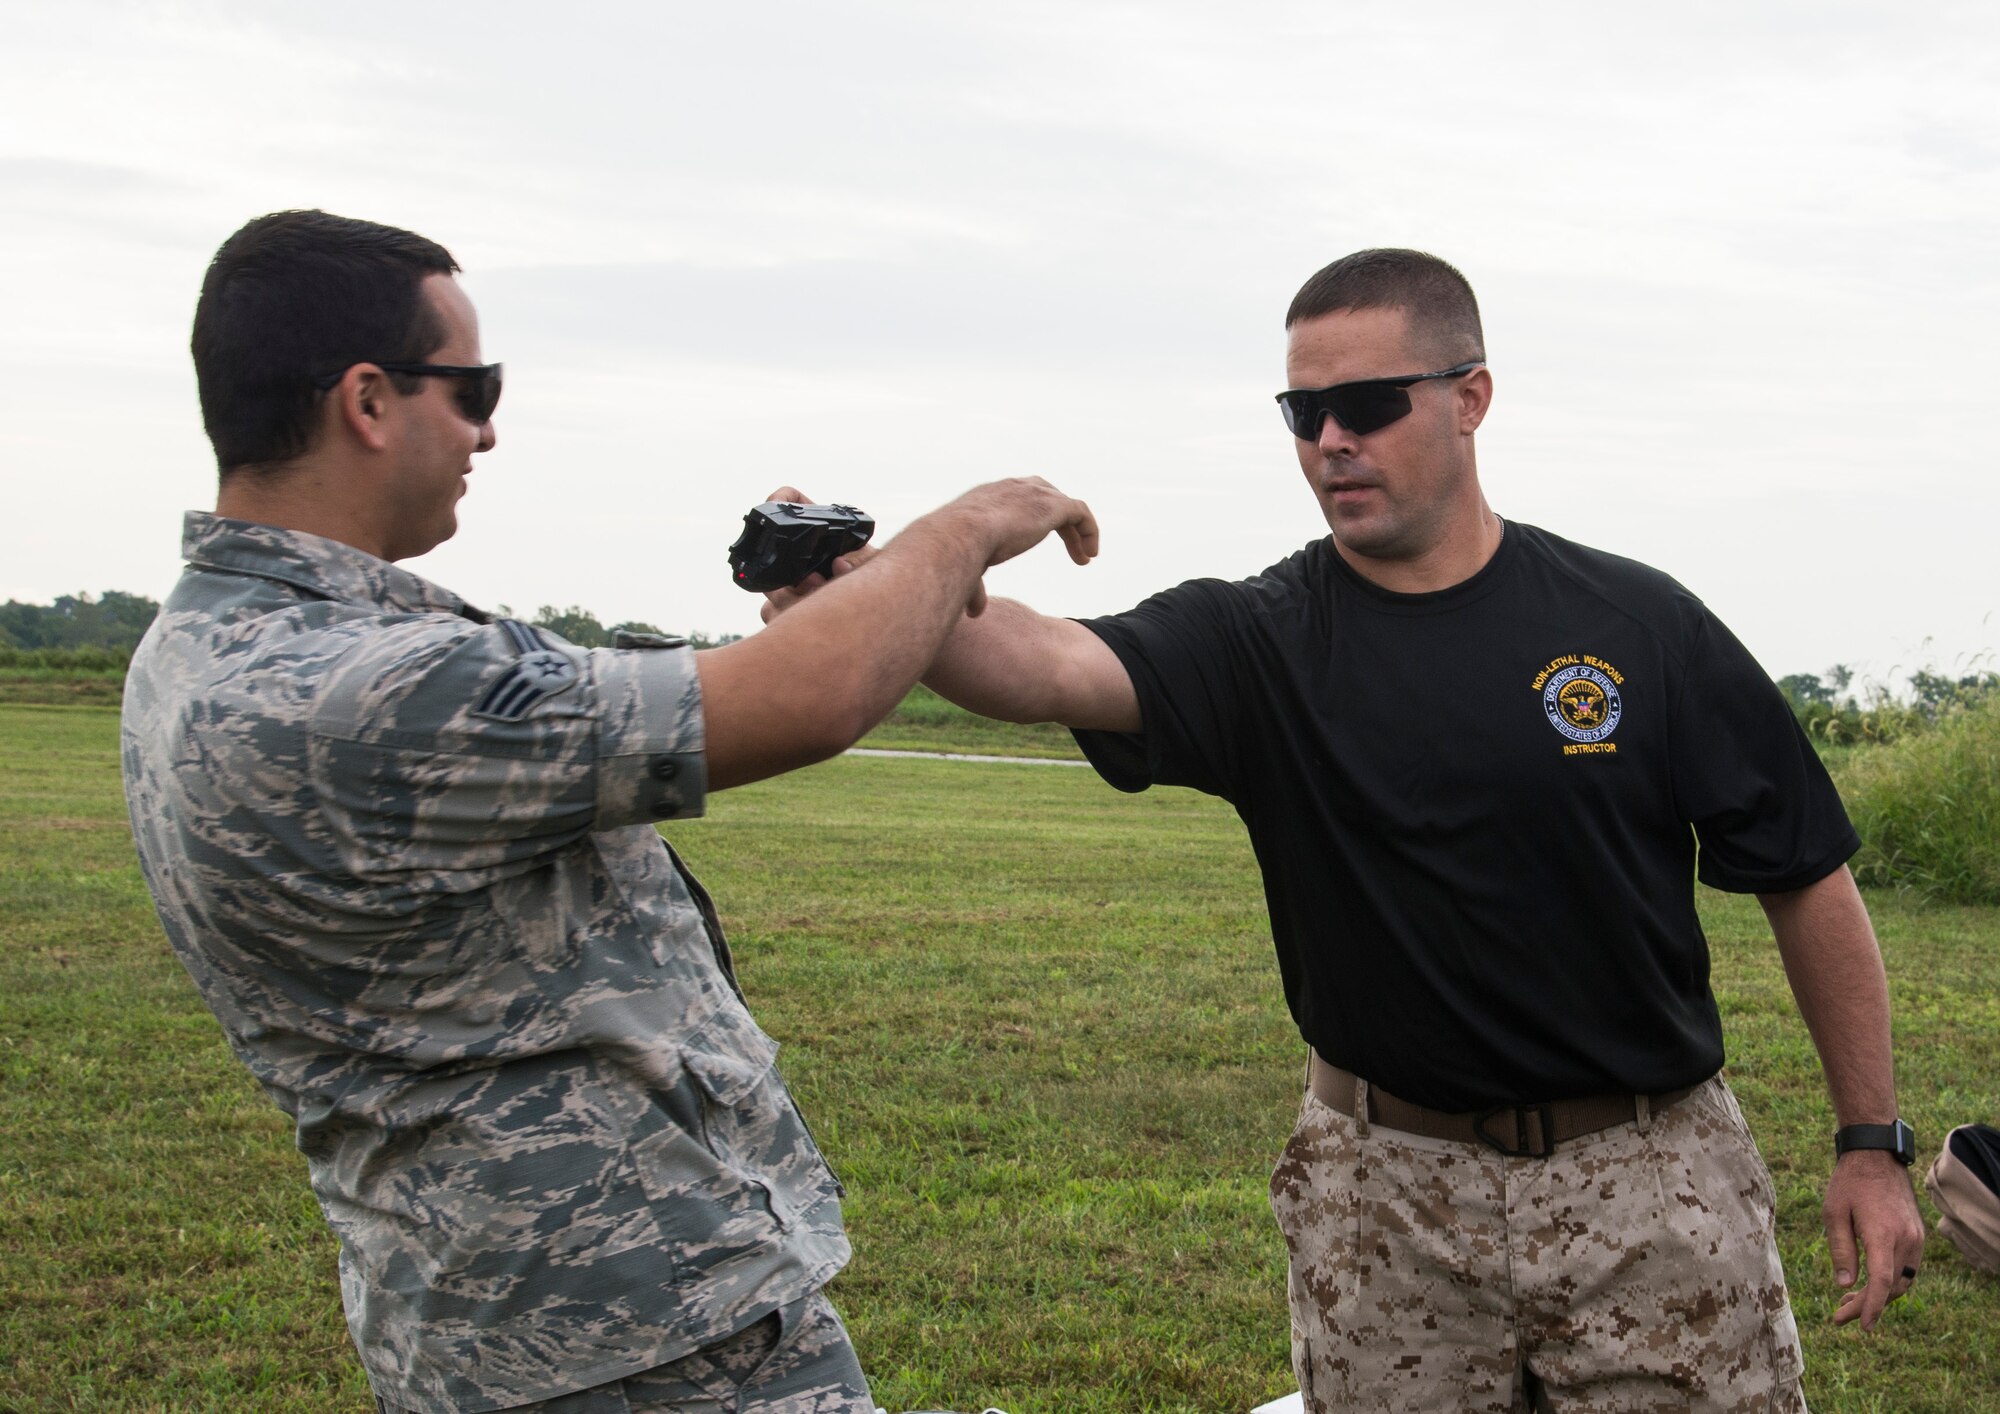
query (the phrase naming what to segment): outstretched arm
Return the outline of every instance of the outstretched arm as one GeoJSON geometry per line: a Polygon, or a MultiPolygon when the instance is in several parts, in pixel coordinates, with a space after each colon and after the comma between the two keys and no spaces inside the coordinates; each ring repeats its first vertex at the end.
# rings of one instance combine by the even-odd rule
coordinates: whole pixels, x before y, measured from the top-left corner
{"type": "MultiPolygon", "coordinates": [[[[1142,730],[1137,694],[1122,663],[1098,636],[1072,620],[1043,615],[1016,600],[988,599],[977,587],[921,678],[935,692],[974,713],[1001,720],[1029,723],[1052,722],[1075,728],[1130,732],[1142,730]]],[[[796,607],[846,582],[863,567],[879,563],[879,554],[866,549],[835,563],[832,583],[815,575],[797,587],[770,592],[763,614],[767,622],[790,616],[796,607]]],[[[786,487],[772,493],[774,500],[805,500],[795,488],[786,487]]]]}
{"type": "MultiPolygon", "coordinates": [[[[1789,981],[1820,1058],[1839,1124],[1889,1124],[1897,1117],[1886,976],[1872,926],[1849,869],[1844,866],[1800,891],[1758,896],[1773,929],[1789,981]]],[[[1920,1263],[1925,1234],[1908,1172],[1885,1150],[1856,1150],[1838,1158],[1822,1211],[1838,1285],[1851,1288],[1859,1275],[1858,1256],[1867,1256],[1867,1284],[1847,1292],[1833,1318],[1838,1325],[1858,1319],[1864,1329],[1872,1329],[1887,1304],[1904,1293],[1912,1282],[1901,1274],[1920,1263]]]]}
{"type": "Polygon", "coordinates": [[[698,654],[710,788],[741,784],[823,760],[844,750],[891,711],[913,685],[961,618],[986,568],[1023,552],[1053,531],[1062,537],[1076,563],[1086,563],[1097,551],[1097,527],[1088,508],[1037,477],[984,485],[910,525],[860,569],[842,576],[749,639],[698,654]]]}
{"type": "Polygon", "coordinates": [[[1043,615],[1015,600],[993,599],[978,617],[966,617],[955,627],[922,679],[926,685],[946,698],[980,715],[1016,722],[1053,722],[1076,728],[1137,733],[1142,725],[1136,692],[1122,663],[1098,636],[1075,621],[1043,615]]]}

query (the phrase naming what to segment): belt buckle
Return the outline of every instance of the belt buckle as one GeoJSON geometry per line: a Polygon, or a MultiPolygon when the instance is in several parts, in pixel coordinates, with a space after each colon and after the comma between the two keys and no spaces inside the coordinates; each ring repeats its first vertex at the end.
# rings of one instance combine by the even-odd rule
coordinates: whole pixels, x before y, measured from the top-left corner
{"type": "Polygon", "coordinates": [[[1550,1103],[1523,1107],[1501,1106],[1480,1113],[1473,1119],[1473,1130],[1480,1140],[1505,1156],[1547,1158],[1553,1154],[1555,1146],[1553,1108],[1550,1103]],[[1510,1147],[1489,1131],[1486,1125],[1496,1117],[1504,1114],[1510,1114],[1514,1117],[1515,1143],[1510,1147]],[[1527,1120],[1530,1113],[1539,1118],[1539,1146],[1531,1145],[1527,1120]]]}

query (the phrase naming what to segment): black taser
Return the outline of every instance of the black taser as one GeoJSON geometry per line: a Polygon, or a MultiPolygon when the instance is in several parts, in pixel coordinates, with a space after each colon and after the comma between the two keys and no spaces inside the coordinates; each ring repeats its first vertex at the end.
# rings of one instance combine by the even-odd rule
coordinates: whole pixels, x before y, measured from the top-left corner
{"type": "Polygon", "coordinates": [[[735,584],[748,591],[762,592],[794,586],[813,574],[830,575],[834,560],[867,544],[876,528],[872,517],[852,506],[765,502],[745,514],[743,531],[727,551],[735,584]]]}

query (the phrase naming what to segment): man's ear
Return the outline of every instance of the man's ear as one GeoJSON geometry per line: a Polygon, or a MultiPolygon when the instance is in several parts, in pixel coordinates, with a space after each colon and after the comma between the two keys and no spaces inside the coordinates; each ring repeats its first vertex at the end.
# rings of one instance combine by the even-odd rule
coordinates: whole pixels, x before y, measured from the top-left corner
{"type": "Polygon", "coordinates": [[[363,363],[350,366],[328,395],[327,430],[353,438],[368,450],[378,452],[387,448],[386,425],[390,402],[396,395],[387,374],[372,364],[363,363]]]}
{"type": "Polygon", "coordinates": [[[1482,367],[1469,373],[1458,381],[1458,398],[1459,428],[1461,435],[1470,435],[1476,431],[1490,407],[1493,393],[1493,385],[1489,369],[1482,367]]]}

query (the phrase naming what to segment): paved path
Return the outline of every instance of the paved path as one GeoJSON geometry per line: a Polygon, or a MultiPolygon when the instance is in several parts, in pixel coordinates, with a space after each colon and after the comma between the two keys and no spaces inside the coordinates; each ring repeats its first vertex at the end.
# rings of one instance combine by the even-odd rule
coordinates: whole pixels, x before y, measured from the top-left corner
{"type": "Polygon", "coordinates": [[[1072,767],[1088,767],[1089,763],[1081,760],[1054,758],[1045,758],[860,748],[849,748],[844,754],[853,756],[942,760],[969,762],[1038,765],[1072,767]]]}

